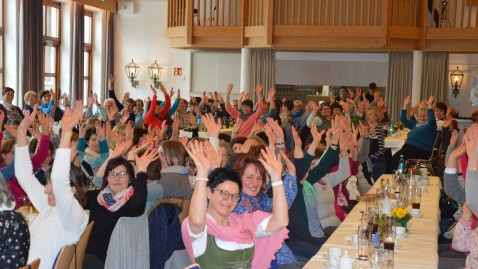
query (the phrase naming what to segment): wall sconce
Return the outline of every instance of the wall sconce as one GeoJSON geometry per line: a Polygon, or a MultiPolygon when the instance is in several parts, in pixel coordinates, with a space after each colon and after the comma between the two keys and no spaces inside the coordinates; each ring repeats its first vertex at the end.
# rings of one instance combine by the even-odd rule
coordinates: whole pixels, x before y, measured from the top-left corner
{"type": "Polygon", "coordinates": [[[450,75],[450,79],[452,86],[452,92],[455,98],[456,98],[459,93],[459,89],[462,83],[464,76],[463,72],[460,71],[457,66],[457,69],[453,71],[450,75]]]}
{"type": "Polygon", "coordinates": [[[132,60],[130,63],[128,63],[125,67],[126,74],[131,83],[132,87],[134,88],[138,85],[138,81],[134,79],[136,79],[138,75],[140,67],[132,60]]]}
{"type": "Polygon", "coordinates": [[[155,88],[159,88],[160,80],[160,78],[162,74],[163,68],[157,64],[156,59],[155,62],[148,67],[149,75],[151,80],[154,85],[155,88]]]}

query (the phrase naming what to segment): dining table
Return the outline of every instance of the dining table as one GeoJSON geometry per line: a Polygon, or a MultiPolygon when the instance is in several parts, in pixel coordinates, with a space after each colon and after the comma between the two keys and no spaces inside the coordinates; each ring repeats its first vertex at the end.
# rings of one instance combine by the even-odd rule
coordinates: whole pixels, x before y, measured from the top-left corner
{"type": "MultiPolygon", "coordinates": [[[[404,268],[409,269],[418,268],[422,269],[427,268],[438,268],[438,244],[440,213],[439,205],[440,189],[440,181],[438,177],[434,177],[428,176],[428,186],[426,192],[422,192],[420,207],[421,214],[421,218],[412,218],[408,224],[408,230],[407,235],[397,239],[394,255],[394,269],[404,268]]],[[[356,259],[358,256],[358,246],[352,244],[352,236],[357,233],[358,227],[361,223],[362,211],[366,211],[366,202],[360,201],[346,217],[346,218],[322,246],[316,255],[311,258],[303,268],[307,269],[328,268],[328,252],[329,248],[340,248],[347,251],[350,256],[356,259]]],[[[367,194],[375,194],[381,184],[381,180],[377,180],[374,185],[367,194]]],[[[359,261],[359,268],[370,268],[368,261],[359,261]]],[[[391,183],[392,175],[381,175],[383,179],[389,179],[391,183]]]]}
{"type": "Polygon", "coordinates": [[[407,139],[408,133],[407,131],[402,130],[392,136],[387,136],[384,140],[384,147],[386,148],[390,148],[393,155],[404,146],[407,139]]]}

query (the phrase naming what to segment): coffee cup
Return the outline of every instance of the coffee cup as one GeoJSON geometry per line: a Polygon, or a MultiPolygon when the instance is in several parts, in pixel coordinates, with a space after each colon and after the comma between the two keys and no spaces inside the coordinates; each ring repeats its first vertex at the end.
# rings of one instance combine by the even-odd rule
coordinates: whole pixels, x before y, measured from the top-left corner
{"type": "Polygon", "coordinates": [[[420,209],[412,209],[411,208],[410,213],[412,216],[412,217],[416,218],[420,218],[421,217],[421,213],[420,209]]]}
{"type": "Polygon", "coordinates": [[[331,247],[333,248],[329,248],[328,253],[329,256],[339,257],[342,256],[342,250],[341,248],[331,247]]]}
{"type": "Polygon", "coordinates": [[[406,229],[407,228],[398,226],[394,229],[396,229],[396,235],[399,236],[404,236],[406,233],[406,229]]]}

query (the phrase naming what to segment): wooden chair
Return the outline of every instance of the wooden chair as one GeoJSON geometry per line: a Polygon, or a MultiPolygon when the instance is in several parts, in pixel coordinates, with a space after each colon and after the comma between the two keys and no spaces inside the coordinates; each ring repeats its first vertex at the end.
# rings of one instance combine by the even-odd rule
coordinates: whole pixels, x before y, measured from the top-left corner
{"type": "Polygon", "coordinates": [[[18,268],[21,269],[38,269],[40,264],[40,259],[37,259],[35,260],[29,264],[25,266],[18,268]]]}
{"type": "Polygon", "coordinates": [[[78,243],[77,243],[75,252],[69,267],[69,269],[81,269],[88,242],[94,223],[94,221],[88,225],[83,233],[80,238],[78,243]]]}
{"type": "Polygon", "coordinates": [[[56,262],[53,269],[63,269],[68,268],[72,260],[73,256],[75,253],[76,245],[71,244],[73,245],[69,245],[63,246],[56,260],[56,262]]]}

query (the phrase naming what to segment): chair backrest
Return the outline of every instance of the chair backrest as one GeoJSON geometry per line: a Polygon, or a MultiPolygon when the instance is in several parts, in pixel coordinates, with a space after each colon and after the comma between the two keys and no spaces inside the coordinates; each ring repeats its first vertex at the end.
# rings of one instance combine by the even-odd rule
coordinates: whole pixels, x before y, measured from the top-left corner
{"type": "Polygon", "coordinates": [[[35,260],[29,264],[25,266],[18,268],[21,269],[38,269],[40,264],[40,259],[37,259],[35,260]]]}
{"type": "Polygon", "coordinates": [[[81,236],[79,241],[77,244],[75,253],[70,264],[69,269],[80,269],[82,268],[83,260],[88,242],[94,223],[94,221],[87,225],[87,226],[85,230],[81,236]]]}
{"type": "Polygon", "coordinates": [[[181,233],[181,225],[179,217],[181,209],[178,203],[159,202],[150,210],[148,218],[149,230],[150,269],[157,269],[164,268],[165,263],[170,257],[175,250],[184,249],[181,233]]]}
{"type": "Polygon", "coordinates": [[[73,256],[75,252],[76,245],[67,245],[62,247],[56,261],[55,266],[54,264],[54,269],[63,269],[68,268],[72,260],[73,256]]]}

